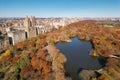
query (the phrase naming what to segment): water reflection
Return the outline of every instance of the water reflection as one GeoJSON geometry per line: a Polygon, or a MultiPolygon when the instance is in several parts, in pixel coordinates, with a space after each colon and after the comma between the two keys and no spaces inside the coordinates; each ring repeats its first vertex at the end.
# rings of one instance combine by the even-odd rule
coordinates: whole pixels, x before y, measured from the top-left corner
{"type": "Polygon", "coordinates": [[[83,69],[98,69],[102,67],[102,65],[101,65],[103,61],[102,61],[99,59],[91,57],[89,54],[92,49],[92,44],[90,42],[84,41],[79,40],[76,36],[75,38],[72,38],[72,42],[68,43],[66,43],[60,42],[56,44],[56,46],[61,52],[65,54],[67,58],[67,62],[65,63],[65,67],[67,75],[70,75],[71,76],[73,80],[80,80],[78,76],[78,72],[83,69]]]}

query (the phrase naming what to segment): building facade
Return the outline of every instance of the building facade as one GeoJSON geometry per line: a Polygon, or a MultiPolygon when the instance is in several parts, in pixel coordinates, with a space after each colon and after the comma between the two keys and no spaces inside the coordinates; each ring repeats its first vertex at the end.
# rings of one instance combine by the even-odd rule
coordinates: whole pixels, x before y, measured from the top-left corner
{"type": "Polygon", "coordinates": [[[21,30],[16,30],[18,31],[12,31],[8,32],[8,36],[10,41],[10,45],[11,44],[15,45],[17,43],[25,40],[26,38],[25,31],[21,30]]]}
{"type": "Polygon", "coordinates": [[[5,36],[0,35],[0,49],[2,49],[8,46],[9,44],[9,38],[8,37],[4,35],[5,36]]]}
{"type": "Polygon", "coordinates": [[[36,30],[36,26],[35,28],[36,22],[35,17],[31,17],[31,18],[26,17],[24,21],[24,25],[27,38],[30,38],[38,36],[37,35],[36,30]]]}

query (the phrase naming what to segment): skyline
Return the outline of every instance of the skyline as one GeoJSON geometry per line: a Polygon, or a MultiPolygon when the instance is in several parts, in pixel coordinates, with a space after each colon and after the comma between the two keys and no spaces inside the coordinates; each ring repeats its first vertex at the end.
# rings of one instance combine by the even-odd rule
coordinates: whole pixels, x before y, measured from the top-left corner
{"type": "Polygon", "coordinates": [[[30,16],[32,15],[38,17],[120,17],[120,0],[0,0],[0,17],[21,17],[30,16]]]}

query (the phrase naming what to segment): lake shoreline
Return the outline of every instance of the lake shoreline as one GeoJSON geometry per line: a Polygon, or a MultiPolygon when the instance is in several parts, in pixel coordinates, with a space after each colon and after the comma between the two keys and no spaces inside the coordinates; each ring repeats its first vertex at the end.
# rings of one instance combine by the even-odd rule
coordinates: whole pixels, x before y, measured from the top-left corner
{"type": "MultiPolygon", "coordinates": [[[[81,42],[91,43],[89,41],[82,40],[78,38],[77,36],[76,37],[73,37],[71,39],[72,42],[65,42],[65,41],[61,41],[56,43],[56,45],[58,44],[59,45],[59,43],[62,44],[63,43],[65,45],[73,43],[73,39],[76,39],[77,37],[78,41],[81,41],[81,42]],[[64,43],[65,43],[65,44],[64,43]]],[[[89,68],[89,69],[87,69],[87,70],[90,70],[93,71],[93,72],[102,68],[103,66],[101,66],[101,68],[96,69],[94,68],[94,69],[91,69],[89,68]]],[[[91,58],[95,58],[96,59],[100,58],[100,57],[93,57],[87,53],[87,56],[90,56],[91,58]]],[[[80,69],[76,71],[77,73],[76,75],[79,75],[80,74],[80,69]]],[[[80,80],[78,79],[79,77],[78,78],[74,78],[73,80],[80,80]]],[[[66,56],[66,53],[64,53],[56,46],[60,50],[60,52],[62,52],[66,56]]],[[[93,47],[92,47],[92,44],[91,44],[91,50],[93,47]]],[[[82,70],[86,70],[84,67],[82,70]]],[[[70,73],[69,72],[67,72],[70,75],[70,73]]],[[[84,53],[81,53],[81,54],[84,54],[84,53]]],[[[82,57],[79,55],[79,57],[82,57]]],[[[67,60],[69,59],[67,58],[67,60]]],[[[76,58],[77,58],[77,55],[76,58]]],[[[74,54],[74,55],[76,55],[74,54]]],[[[80,61],[78,60],[78,61],[80,61]]],[[[88,61],[89,61],[89,60],[88,61]]],[[[85,62],[84,62],[85,63],[85,62]]],[[[65,63],[66,64],[66,63],[65,63]]],[[[87,63],[86,63],[87,64],[87,63]]],[[[91,64],[92,64],[92,63],[91,64]]],[[[105,63],[104,63],[105,64],[105,63]]],[[[82,64],[81,64],[82,65],[82,64]]],[[[105,66],[105,65],[104,65],[105,66]]],[[[69,67],[70,67],[70,66],[69,67]]]]}

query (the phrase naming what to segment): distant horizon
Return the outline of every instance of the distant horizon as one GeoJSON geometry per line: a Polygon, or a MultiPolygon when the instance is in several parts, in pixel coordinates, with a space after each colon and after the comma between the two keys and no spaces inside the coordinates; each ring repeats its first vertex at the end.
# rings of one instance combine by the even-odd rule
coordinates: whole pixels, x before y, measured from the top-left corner
{"type": "MultiPolygon", "coordinates": [[[[120,18],[120,17],[41,17],[33,16],[36,18],[100,18],[98,19],[103,18],[120,18]]],[[[32,17],[30,16],[20,17],[16,16],[18,17],[11,16],[13,17],[0,17],[1,18],[21,18],[32,17]]]]}
{"type": "MultiPolygon", "coordinates": [[[[49,16],[44,17],[46,16],[43,17],[39,16],[41,17],[37,16],[33,16],[36,18],[120,18],[120,16],[118,17],[110,17],[112,16],[108,17],[104,16],[106,17],[76,17],[78,16],[74,17],[63,17],[65,16],[61,17],[57,16],[52,16],[54,17],[51,16],[47,17],[49,16]]],[[[3,16],[1,17],[0,15],[0,18],[23,18],[28,17],[26,16],[3,16]]],[[[27,16],[29,17],[31,17],[31,16],[27,16]]]]}
{"type": "Polygon", "coordinates": [[[0,17],[26,17],[26,15],[33,15],[37,17],[96,17],[94,18],[99,17],[120,17],[120,0],[0,0],[0,17]]]}

